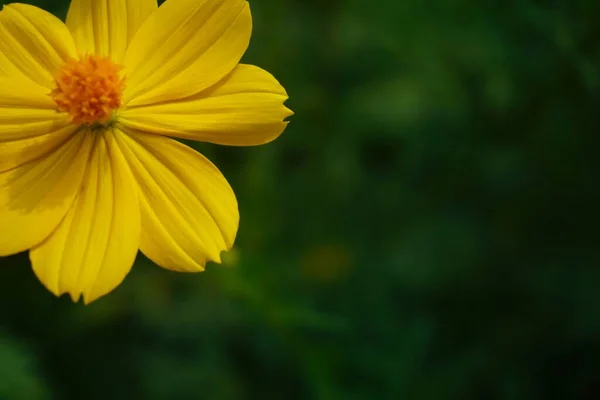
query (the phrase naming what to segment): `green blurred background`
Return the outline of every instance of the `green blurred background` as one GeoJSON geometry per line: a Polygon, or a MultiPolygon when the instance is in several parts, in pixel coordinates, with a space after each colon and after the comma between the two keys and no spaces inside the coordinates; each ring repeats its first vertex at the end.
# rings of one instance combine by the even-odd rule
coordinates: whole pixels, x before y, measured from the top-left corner
{"type": "MultiPolygon", "coordinates": [[[[209,265],[205,274],[185,275],[162,270],[140,256],[133,272],[115,292],[88,307],[51,296],[34,277],[25,254],[0,259],[0,400],[8,399],[349,399],[483,399],[496,400],[600,399],[600,286],[599,217],[600,3],[595,0],[512,0],[496,1],[442,0],[251,0],[255,29],[246,61],[271,71],[290,93],[289,105],[296,113],[283,137],[268,145],[249,149],[194,145],[219,166],[238,194],[242,221],[235,249],[225,257],[225,266],[209,265]]],[[[68,0],[30,1],[64,18],[68,0]]]]}

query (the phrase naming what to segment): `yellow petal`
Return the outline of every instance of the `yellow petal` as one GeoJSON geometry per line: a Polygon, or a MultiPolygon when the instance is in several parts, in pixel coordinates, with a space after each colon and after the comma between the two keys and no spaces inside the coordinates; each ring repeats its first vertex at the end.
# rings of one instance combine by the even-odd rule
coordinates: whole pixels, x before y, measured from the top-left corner
{"type": "Polygon", "coordinates": [[[124,104],[137,105],[177,99],[194,94],[214,84],[230,72],[239,61],[248,46],[252,25],[248,3],[244,0],[168,0],[144,22],[128,48],[124,63],[127,68],[127,86],[124,96],[124,104]]]}
{"type": "Polygon", "coordinates": [[[85,183],[72,206],[61,223],[48,239],[31,250],[30,257],[34,271],[45,286],[57,296],[68,292],[75,302],[82,294],[86,304],[111,291],[122,282],[132,266],[138,250],[140,230],[140,217],[138,197],[134,179],[121,151],[117,145],[115,136],[122,133],[109,131],[105,133],[94,133],[95,141],[85,178],[85,183]]]}
{"type": "MultiPolygon", "coordinates": [[[[24,80],[30,82],[30,79],[21,72],[10,60],[3,52],[2,48],[0,46],[0,77],[8,77],[24,80]]],[[[1,16],[1,10],[0,13],[1,16]]]]}
{"type": "Polygon", "coordinates": [[[283,105],[288,96],[284,89],[271,74],[255,66],[240,64],[226,79],[206,91],[185,99],[154,105],[136,107],[124,110],[120,115],[120,122],[124,125],[138,130],[196,140],[228,145],[255,145],[267,143],[279,136],[288,124],[282,121],[293,113],[283,105]]]}
{"type": "Polygon", "coordinates": [[[207,260],[220,261],[220,252],[232,248],[239,222],[239,215],[235,196],[231,188],[218,169],[203,156],[185,145],[168,138],[131,131],[126,131],[130,136],[121,136],[120,146],[123,150],[140,188],[140,202],[142,214],[142,232],[140,249],[149,258],[162,267],[178,271],[193,272],[202,271],[207,260]]]}
{"type": "Polygon", "coordinates": [[[9,4],[4,7],[0,14],[0,52],[5,56],[0,58],[0,63],[5,64],[7,59],[14,67],[4,65],[0,69],[5,70],[17,69],[34,82],[51,89],[55,86],[53,76],[66,60],[76,55],[75,45],[69,31],[62,21],[51,14],[39,8],[24,4],[9,4]]]}
{"type": "Polygon", "coordinates": [[[68,115],[55,112],[55,105],[47,94],[49,90],[24,78],[9,78],[0,76],[0,172],[13,168],[47,153],[66,140],[77,127],[70,124],[68,115]]]}
{"type": "Polygon", "coordinates": [[[68,11],[66,23],[75,41],[79,54],[93,54],[111,57],[114,62],[121,63],[128,45],[141,25],[157,8],[157,0],[72,0],[68,11]]]}
{"type": "Polygon", "coordinates": [[[0,173],[27,163],[53,151],[65,142],[75,131],[78,128],[74,126],[68,126],[66,127],[44,135],[31,138],[4,142],[0,142],[0,173]]]}
{"type": "Polygon", "coordinates": [[[42,242],[57,226],[70,207],[80,187],[88,159],[92,141],[89,136],[82,134],[72,136],[67,142],[54,152],[9,171],[0,174],[0,224],[3,228],[0,234],[0,257],[17,253],[28,249],[42,242]]]}

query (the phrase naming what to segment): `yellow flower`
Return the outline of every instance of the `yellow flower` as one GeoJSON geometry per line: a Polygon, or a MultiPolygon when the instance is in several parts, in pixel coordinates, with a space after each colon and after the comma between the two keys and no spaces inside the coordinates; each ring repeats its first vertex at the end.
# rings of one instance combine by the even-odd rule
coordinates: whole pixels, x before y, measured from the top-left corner
{"type": "Polygon", "coordinates": [[[30,250],[30,259],[37,278],[56,296],[68,292],[75,302],[82,296],[87,304],[117,287],[130,270],[139,249],[156,264],[174,271],[201,272],[209,259],[220,263],[220,253],[232,247],[237,230],[239,217],[236,199],[227,181],[210,160],[168,136],[235,146],[260,145],[275,139],[284,131],[290,111],[283,104],[288,95],[271,74],[257,67],[238,63],[249,43],[252,21],[246,0],[168,0],[159,8],[156,0],[72,0],[65,23],[41,9],[25,4],[7,4],[0,12],[0,256],[30,250]]]}

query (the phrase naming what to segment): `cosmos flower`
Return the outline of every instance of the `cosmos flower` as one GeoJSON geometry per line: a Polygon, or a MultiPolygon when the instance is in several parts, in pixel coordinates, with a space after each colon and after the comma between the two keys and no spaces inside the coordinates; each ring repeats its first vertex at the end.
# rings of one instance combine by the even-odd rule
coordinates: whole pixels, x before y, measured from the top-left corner
{"type": "Polygon", "coordinates": [[[232,247],[240,220],[234,192],[217,168],[199,153],[170,137],[237,146],[260,145],[277,138],[285,128],[290,111],[283,105],[287,94],[271,74],[257,67],[238,63],[249,43],[252,23],[249,6],[246,0],[168,0],[158,8],[156,0],[72,0],[65,23],[44,10],[25,4],[7,4],[0,12],[0,240],[0,255],[4,256],[28,250],[33,270],[42,283],[55,295],[68,293],[75,302],[82,296],[86,304],[114,290],[130,271],[139,249],[155,263],[167,269],[189,272],[202,271],[209,260],[220,262],[220,253],[232,247]]]}

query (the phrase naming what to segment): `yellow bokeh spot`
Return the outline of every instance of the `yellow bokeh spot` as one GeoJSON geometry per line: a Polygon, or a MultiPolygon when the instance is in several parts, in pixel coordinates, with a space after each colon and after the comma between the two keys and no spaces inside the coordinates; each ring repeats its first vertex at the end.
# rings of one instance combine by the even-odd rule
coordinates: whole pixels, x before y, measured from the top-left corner
{"type": "Polygon", "coordinates": [[[313,248],[306,253],[302,259],[301,266],[305,277],[313,281],[323,283],[329,283],[337,281],[346,275],[350,270],[352,262],[352,254],[346,247],[334,244],[322,244],[313,248]]]}
{"type": "Polygon", "coordinates": [[[114,111],[120,107],[122,95],[125,85],[125,79],[120,74],[122,67],[112,62],[109,58],[92,55],[88,55],[76,60],[69,60],[58,73],[55,78],[56,88],[52,91],[51,96],[56,103],[59,111],[70,113],[73,123],[82,124],[105,124],[109,122],[114,111]]]}
{"type": "Polygon", "coordinates": [[[240,254],[239,250],[236,249],[238,248],[232,248],[231,250],[224,252],[221,254],[222,264],[225,266],[229,266],[233,267],[238,265],[240,260],[240,254]]]}

